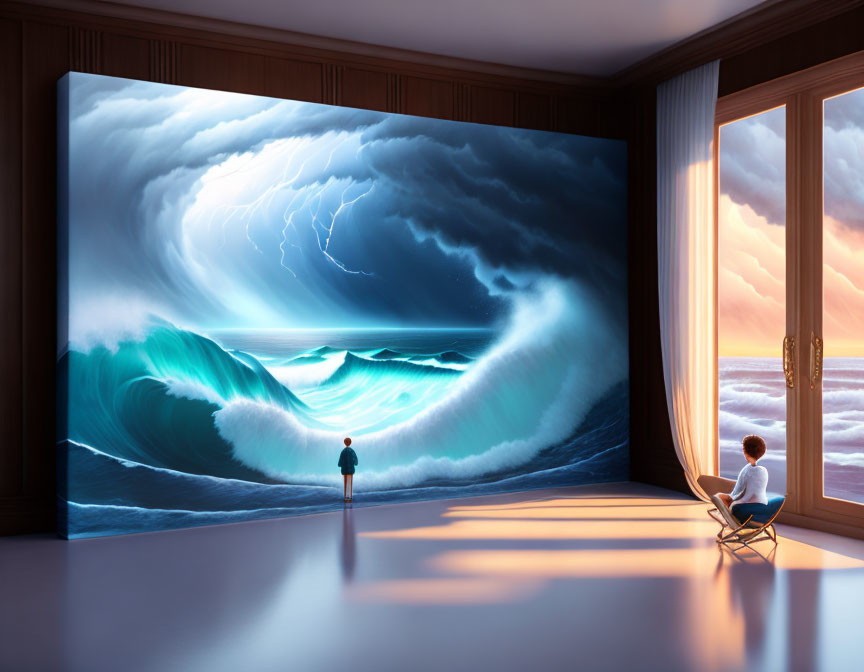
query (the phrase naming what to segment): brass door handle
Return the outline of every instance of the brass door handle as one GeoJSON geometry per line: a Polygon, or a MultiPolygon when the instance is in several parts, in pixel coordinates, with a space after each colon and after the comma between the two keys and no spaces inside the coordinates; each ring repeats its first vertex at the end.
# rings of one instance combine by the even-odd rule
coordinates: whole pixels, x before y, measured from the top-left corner
{"type": "Polygon", "coordinates": [[[783,369],[787,387],[791,389],[795,387],[795,370],[794,355],[795,339],[791,336],[786,336],[783,341],[783,369]]]}
{"type": "Polygon", "coordinates": [[[822,375],[823,353],[823,342],[821,338],[816,337],[815,333],[811,332],[810,347],[810,389],[814,390],[816,386],[821,380],[822,375]]]}

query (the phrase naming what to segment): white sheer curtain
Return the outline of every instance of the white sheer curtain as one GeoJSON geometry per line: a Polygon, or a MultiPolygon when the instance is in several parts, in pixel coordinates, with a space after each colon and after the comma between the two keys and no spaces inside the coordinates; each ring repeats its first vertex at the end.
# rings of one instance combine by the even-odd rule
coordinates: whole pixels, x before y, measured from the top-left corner
{"type": "Polygon", "coordinates": [[[714,221],[715,195],[713,157],[714,127],[719,61],[715,61],[663,83],[657,88],[658,261],[661,344],[666,394],[675,448],[693,493],[706,501],[708,497],[696,481],[701,475],[713,473],[713,452],[717,410],[714,397],[715,353],[715,253],[714,221]]]}

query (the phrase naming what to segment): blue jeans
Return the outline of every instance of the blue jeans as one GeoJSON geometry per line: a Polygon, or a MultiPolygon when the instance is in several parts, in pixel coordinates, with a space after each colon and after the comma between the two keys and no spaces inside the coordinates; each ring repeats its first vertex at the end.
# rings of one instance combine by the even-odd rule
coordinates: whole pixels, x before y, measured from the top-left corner
{"type": "Polygon", "coordinates": [[[731,508],[731,513],[742,523],[752,515],[751,522],[765,523],[773,517],[780,508],[785,500],[784,496],[779,496],[770,498],[767,504],[753,503],[734,504],[731,508]]]}

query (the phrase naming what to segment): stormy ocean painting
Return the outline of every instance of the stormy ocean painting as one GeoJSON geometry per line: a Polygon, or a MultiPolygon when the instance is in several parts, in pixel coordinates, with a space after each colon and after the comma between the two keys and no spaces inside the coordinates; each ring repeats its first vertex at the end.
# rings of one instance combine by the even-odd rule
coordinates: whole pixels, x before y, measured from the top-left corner
{"type": "Polygon", "coordinates": [[[308,513],[342,507],[342,479],[337,464],[344,437],[351,437],[360,462],[354,480],[356,506],[628,479],[628,368],[626,282],[626,145],[621,141],[429,119],[70,72],[59,83],[60,184],[59,493],[62,527],[69,538],[141,532],[308,513]]]}

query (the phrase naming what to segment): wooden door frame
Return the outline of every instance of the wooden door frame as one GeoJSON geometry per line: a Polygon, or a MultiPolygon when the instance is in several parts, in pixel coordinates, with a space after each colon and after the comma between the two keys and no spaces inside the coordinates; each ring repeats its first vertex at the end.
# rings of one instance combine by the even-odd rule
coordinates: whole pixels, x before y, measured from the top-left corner
{"type": "MultiPolygon", "coordinates": [[[[822,382],[810,389],[811,334],[822,337],[822,130],[823,100],[864,86],[864,51],[720,98],[716,107],[714,154],[715,185],[719,185],[719,126],[783,106],[786,110],[786,334],[794,337],[795,387],[787,390],[787,502],[783,519],[787,522],[832,532],[864,537],[864,505],[823,496],[822,426],[822,382]]],[[[719,454],[719,426],[715,436],[715,475],[719,454]]],[[[715,374],[715,403],[719,401],[718,378],[715,374]]],[[[718,214],[715,206],[715,242],[718,229],[718,214]]],[[[715,325],[718,305],[715,299],[715,325]]],[[[717,203],[720,191],[715,189],[717,203]]],[[[783,344],[777,343],[779,354],[783,344]]]]}

